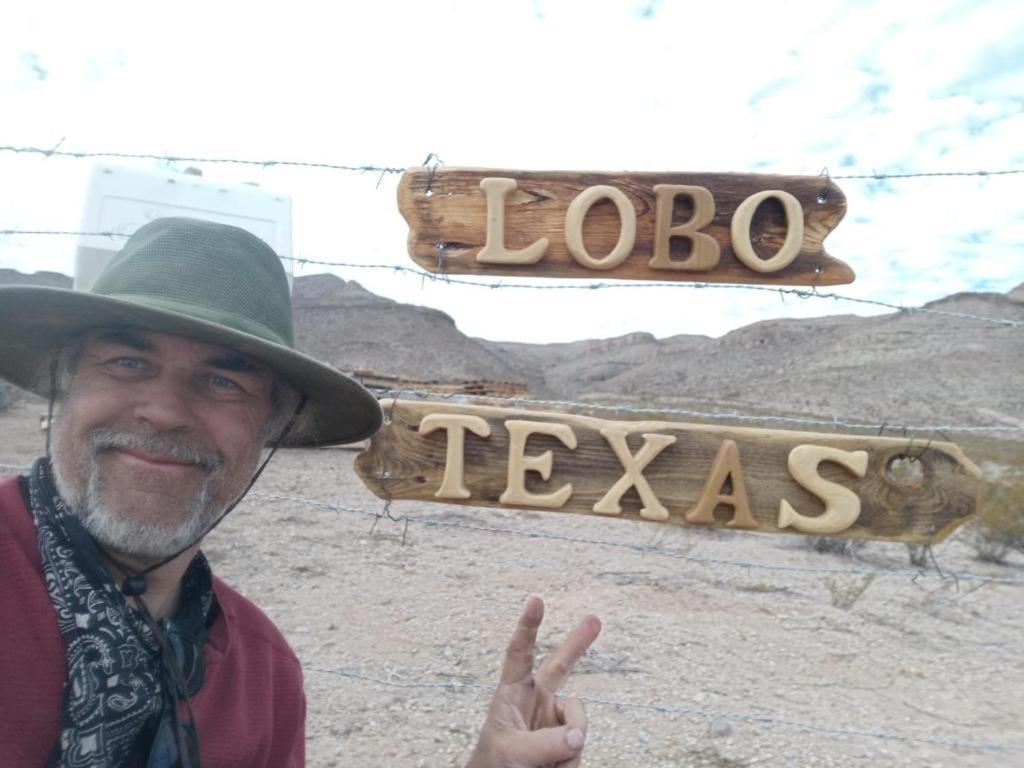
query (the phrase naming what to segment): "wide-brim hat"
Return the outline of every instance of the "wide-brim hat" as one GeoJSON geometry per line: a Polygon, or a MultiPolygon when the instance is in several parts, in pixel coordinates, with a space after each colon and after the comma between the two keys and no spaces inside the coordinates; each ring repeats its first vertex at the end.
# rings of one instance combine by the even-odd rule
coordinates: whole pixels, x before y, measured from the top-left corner
{"type": "Polygon", "coordinates": [[[154,220],[139,228],[103,270],[89,292],[30,286],[0,287],[0,377],[45,397],[50,395],[49,367],[55,355],[68,341],[88,331],[124,327],[175,334],[240,352],[269,367],[307,398],[300,429],[282,444],[311,446],[354,442],[370,436],[381,426],[382,414],[376,398],[359,383],[332,367],[295,350],[290,291],[281,260],[267,244],[244,229],[197,219],[167,218],[154,220]]]}

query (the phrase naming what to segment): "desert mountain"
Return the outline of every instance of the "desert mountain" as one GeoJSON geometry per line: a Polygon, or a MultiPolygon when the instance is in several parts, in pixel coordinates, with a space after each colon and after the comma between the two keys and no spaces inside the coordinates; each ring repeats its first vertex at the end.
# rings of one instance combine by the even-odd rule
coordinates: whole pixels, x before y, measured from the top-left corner
{"type": "Polygon", "coordinates": [[[404,304],[370,293],[355,282],[325,274],[296,278],[293,301],[297,345],[302,351],[346,371],[365,369],[381,374],[423,379],[461,380],[466,379],[522,380],[515,361],[509,361],[494,349],[461,333],[449,316],[438,310],[404,304]]]}
{"type": "Polygon", "coordinates": [[[47,287],[65,288],[70,289],[73,283],[72,278],[57,272],[40,271],[30,274],[25,274],[12,269],[2,268],[0,272],[0,285],[33,285],[47,287]]]}
{"type": "MultiPolygon", "coordinates": [[[[484,341],[461,334],[450,317],[438,310],[403,304],[372,294],[357,283],[326,274],[296,278],[294,296],[297,347],[345,371],[370,370],[383,375],[450,381],[485,379],[525,382],[535,398],[594,399],[641,405],[731,408],[862,419],[873,422],[964,423],[1024,426],[1024,329],[971,320],[971,314],[1024,321],[1024,284],[1006,293],[960,293],[926,305],[937,312],[897,313],[865,318],[850,315],[761,321],[716,338],[684,335],[659,340],[647,333],[630,333],[617,338],[545,345],[484,341]]],[[[23,274],[0,269],[0,284],[70,285],[70,279],[54,273],[23,274]]]]}
{"type": "Polygon", "coordinates": [[[1024,426],[1024,331],[1018,326],[1002,326],[945,313],[986,316],[1024,321],[1024,289],[1023,285],[1006,294],[962,293],[926,305],[932,312],[890,314],[868,318],[849,315],[800,320],[768,320],[740,328],[720,338],[680,336],[659,340],[644,334],[565,345],[491,344],[518,359],[534,389],[559,398],[598,397],[632,403],[745,409],[905,423],[967,422],[1024,426]]]}

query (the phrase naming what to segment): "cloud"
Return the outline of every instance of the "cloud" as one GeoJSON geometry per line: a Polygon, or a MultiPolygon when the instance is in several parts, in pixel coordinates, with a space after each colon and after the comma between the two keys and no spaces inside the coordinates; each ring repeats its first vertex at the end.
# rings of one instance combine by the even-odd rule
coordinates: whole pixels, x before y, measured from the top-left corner
{"type": "Polygon", "coordinates": [[[976,99],[998,99],[1014,93],[1019,95],[1024,88],[1024,26],[1018,26],[1005,33],[1003,38],[989,43],[974,53],[963,75],[946,89],[947,95],[966,95],[976,99]]]}
{"type": "Polygon", "coordinates": [[[759,88],[753,92],[747,102],[747,106],[751,108],[756,108],[760,103],[785,90],[793,87],[800,82],[800,78],[795,76],[789,76],[777,79],[759,88]]]}
{"type": "Polygon", "coordinates": [[[962,242],[973,245],[981,244],[990,240],[992,235],[992,230],[979,230],[977,231],[971,231],[959,236],[958,239],[962,242]]]}
{"type": "Polygon", "coordinates": [[[654,18],[662,4],[662,0],[645,0],[637,6],[634,12],[636,17],[643,20],[649,20],[654,18]]]}
{"type": "Polygon", "coordinates": [[[20,63],[26,80],[32,82],[45,82],[49,76],[49,71],[41,65],[38,54],[31,52],[23,52],[20,57],[20,63]]]}

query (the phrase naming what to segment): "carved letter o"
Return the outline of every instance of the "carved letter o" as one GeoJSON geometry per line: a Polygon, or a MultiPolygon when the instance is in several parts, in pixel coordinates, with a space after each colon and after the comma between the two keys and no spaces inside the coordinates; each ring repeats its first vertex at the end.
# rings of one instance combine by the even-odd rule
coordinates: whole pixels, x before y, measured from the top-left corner
{"type": "Polygon", "coordinates": [[[574,199],[567,210],[565,222],[565,235],[567,248],[572,256],[582,265],[590,269],[603,270],[611,269],[622,263],[633,250],[636,234],[636,210],[626,195],[617,188],[607,185],[596,185],[587,188],[574,199]],[[611,200],[617,208],[620,219],[620,234],[615,248],[605,257],[596,260],[588,254],[583,243],[583,222],[590,208],[598,201],[606,198],[611,200]]]}
{"type": "Polygon", "coordinates": [[[745,199],[736,210],[731,221],[731,234],[733,250],[740,261],[751,269],[763,273],[776,272],[790,265],[799,253],[802,246],[804,230],[803,221],[803,210],[798,200],[790,193],[780,190],[766,190],[754,194],[745,199]],[[750,229],[753,216],[760,203],[771,197],[778,199],[783,205],[787,222],[787,233],[784,243],[777,253],[770,259],[761,259],[755,252],[750,240],[750,229]]]}

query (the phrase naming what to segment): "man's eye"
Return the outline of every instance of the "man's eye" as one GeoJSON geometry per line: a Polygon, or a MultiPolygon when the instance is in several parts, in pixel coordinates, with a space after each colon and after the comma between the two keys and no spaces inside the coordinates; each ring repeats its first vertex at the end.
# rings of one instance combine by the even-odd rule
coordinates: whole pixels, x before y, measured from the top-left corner
{"type": "Polygon", "coordinates": [[[116,367],[130,370],[142,368],[145,365],[143,361],[138,358],[132,357],[119,357],[112,360],[111,363],[116,367]]]}
{"type": "Polygon", "coordinates": [[[239,385],[229,378],[219,375],[211,375],[210,380],[211,385],[216,388],[228,390],[233,389],[239,389],[239,385]]]}

